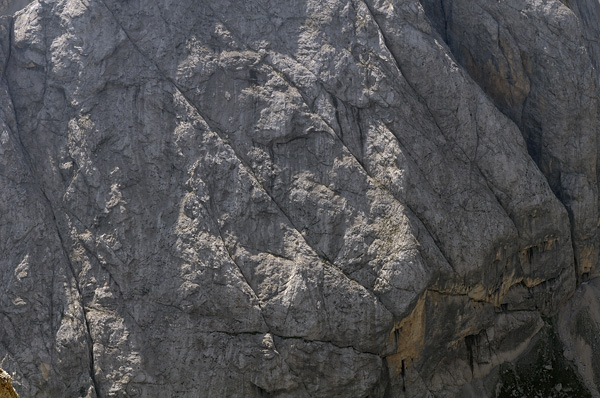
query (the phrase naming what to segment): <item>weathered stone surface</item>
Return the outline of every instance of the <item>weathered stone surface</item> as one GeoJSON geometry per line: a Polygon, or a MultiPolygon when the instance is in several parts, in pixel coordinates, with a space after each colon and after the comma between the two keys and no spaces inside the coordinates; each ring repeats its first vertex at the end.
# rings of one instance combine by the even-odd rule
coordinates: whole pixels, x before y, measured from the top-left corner
{"type": "Polygon", "coordinates": [[[0,398],[18,398],[18,395],[12,386],[12,380],[9,374],[4,371],[5,370],[0,369],[0,398]]]}
{"type": "Polygon", "coordinates": [[[0,15],[11,15],[27,6],[33,0],[0,0],[0,15]]]}
{"type": "Polygon", "coordinates": [[[493,396],[502,366],[518,359],[531,345],[546,337],[542,316],[553,315],[574,293],[578,282],[597,273],[598,226],[598,22],[589,15],[598,9],[592,0],[565,5],[553,0],[491,2],[451,0],[262,1],[37,0],[16,14],[0,18],[1,96],[0,123],[0,270],[4,276],[0,297],[0,366],[10,370],[22,396],[145,397],[171,396],[284,397],[414,397],[493,396]]]}
{"type": "Polygon", "coordinates": [[[564,348],[564,354],[566,358],[574,362],[586,385],[594,397],[600,396],[599,388],[600,384],[600,367],[597,360],[600,350],[600,280],[596,278],[588,283],[583,283],[568,304],[562,308],[559,314],[559,332],[564,348]]]}
{"type": "Polygon", "coordinates": [[[597,159],[598,155],[598,72],[593,68],[598,66],[597,40],[599,31],[600,2],[593,0],[567,2],[577,14],[558,1],[506,1],[500,2],[452,0],[444,1],[424,0],[430,15],[456,58],[494,101],[497,106],[519,126],[532,157],[546,177],[550,186],[569,212],[578,275],[589,275],[598,260],[598,241],[597,237],[598,207],[597,159]]]}

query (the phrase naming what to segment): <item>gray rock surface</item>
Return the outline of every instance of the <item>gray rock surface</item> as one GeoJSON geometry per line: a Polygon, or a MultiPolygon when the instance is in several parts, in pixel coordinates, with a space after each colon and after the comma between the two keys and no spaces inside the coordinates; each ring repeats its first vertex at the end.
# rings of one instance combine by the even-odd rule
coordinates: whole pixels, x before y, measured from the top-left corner
{"type": "Polygon", "coordinates": [[[560,1],[398,0],[303,1],[36,0],[14,15],[0,17],[0,254],[0,366],[9,372],[21,396],[142,397],[415,397],[494,396],[501,367],[517,360],[529,347],[547,336],[545,319],[564,307],[580,282],[598,274],[598,124],[599,5],[596,0],[560,1]]]}
{"type": "Polygon", "coordinates": [[[598,220],[597,154],[598,116],[597,91],[598,73],[594,67],[598,67],[597,39],[600,27],[600,3],[595,0],[573,2],[572,6],[580,18],[558,1],[518,1],[498,2],[450,0],[441,4],[427,0],[429,13],[458,61],[480,85],[498,107],[519,126],[532,157],[546,177],[550,186],[569,212],[578,275],[589,274],[598,260],[597,224],[598,220]],[[443,15],[433,12],[441,9],[443,15]]]}
{"type": "Polygon", "coordinates": [[[600,397],[599,389],[600,385],[600,368],[597,359],[600,353],[600,280],[596,278],[589,282],[583,283],[577,290],[570,302],[562,308],[559,314],[559,332],[564,345],[564,354],[566,358],[574,362],[578,371],[583,377],[585,384],[594,397],[600,397]]]}
{"type": "Polygon", "coordinates": [[[22,9],[32,2],[32,0],[0,0],[0,15],[11,15],[22,9]]]}

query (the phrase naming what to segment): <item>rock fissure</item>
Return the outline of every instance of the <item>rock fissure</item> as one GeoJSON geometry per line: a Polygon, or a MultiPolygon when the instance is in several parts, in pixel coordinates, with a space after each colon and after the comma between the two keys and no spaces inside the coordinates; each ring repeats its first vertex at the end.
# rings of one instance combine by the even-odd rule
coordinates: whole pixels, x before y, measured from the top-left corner
{"type": "MultiPolygon", "coordinates": [[[[75,281],[75,285],[79,298],[83,314],[83,319],[86,329],[89,351],[89,375],[95,391],[98,398],[100,397],[95,375],[93,347],[93,341],[87,313],[77,275],[69,256],[69,252],[65,244],[57,221],[52,203],[44,191],[40,182],[36,180],[36,174],[32,165],[32,159],[26,147],[21,139],[16,113],[14,118],[17,131],[12,133],[21,152],[23,162],[33,182],[32,183],[39,195],[40,200],[44,203],[52,219],[51,224],[54,228],[55,235],[58,240],[63,253],[63,257],[69,268],[75,281]]],[[[52,279],[53,283],[56,272],[54,264],[51,269],[53,274],[52,279]]],[[[53,311],[54,304],[52,296],[50,296],[50,303],[53,311]]],[[[51,317],[50,321],[54,323],[54,315],[51,310],[51,317]]],[[[7,83],[9,97],[12,101],[9,85],[7,83]]],[[[11,107],[14,111],[14,102],[11,107]]],[[[54,285],[51,290],[53,293],[54,285]]],[[[10,47],[13,47],[11,42],[10,47]]],[[[6,75],[6,68],[4,72],[6,75]]]]}
{"type": "Polygon", "coordinates": [[[252,292],[255,298],[260,309],[261,316],[266,327],[269,332],[271,328],[264,315],[263,305],[261,300],[253,286],[251,285],[242,268],[231,253],[229,246],[227,242],[223,236],[219,222],[211,213],[209,209],[204,206],[211,219],[218,233],[218,235],[221,241],[229,259],[237,268],[245,283],[252,292]]]}
{"type": "MultiPolygon", "coordinates": [[[[527,348],[551,338],[540,332],[540,316],[562,308],[580,281],[593,274],[597,245],[595,165],[597,152],[592,112],[599,93],[590,89],[597,30],[584,0],[570,3],[574,16],[555,1],[526,0],[525,4],[435,0],[272,3],[236,0],[220,3],[180,1],[94,2],[63,0],[35,2],[0,26],[5,112],[0,114],[0,238],[0,269],[3,279],[0,366],[11,371],[26,396],[173,395],[247,397],[348,397],[399,398],[476,396],[486,398],[524,387],[523,380],[509,381],[536,350],[527,348]]],[[[591,323],[571,307],[561,327],[566,356],[573,358],[577,333],[593,346],[591,323]]],[[[554,375],[553,394],[541,389],[537,395],[561,398],[572,385],[554,375]]],[[[591,297],[593,280],[579,288],[591,297]]]]}
{"type": "Polygon", "coordinates": [[[68,249],[64,241],[57,222],[52,204],[46,195],[43,190],[40,190],[52,215],[56,234],[63,252],[65,260],[67,263],[74,279],[81,306],[84,324],[86,329],[86,336],[88,341],[89,353],[89,375],[97,398],[101,398],[98,381],[96,379],[96,373],[94,353],[94,339],[90,325],[89,314],[86,306],[84,302],[83,294],[80,285],[79,279],[74,266],[71,261],[68,249]]]}
{"type": "MultiPolygon", "coordinates": [[[[513,216],[509,210],[505,208],[502,200],[498,197],[497,192],[493,189],[488,180],[489,176],[482,170],[476,162],[476,152],[472,159],[458,143],[447,135],[440,126],[435,115],[431,110],[427,102],[421,94],[416,89],[402,70],[401,64],[394,53],[391,50],[387,44],[386,45],[387,51],[391,54],[402,76],[411,89],[414,95],[418,98],[420,103],[426,108],[440,133],[448,140],[453,143],[453,147],[457,148],[465,157],[469,162],[472,167],[475,167],[479,174],[482,176],[488,190],[493,194],[501,208],[502,208],[515,227],[516,231],[520,231],[514,221],[513,216]]],[[[382,37],[387,41],[385,34],[370,7],[365,0],[363,0],[373,19],[377,24],[382,37]]],[[[479,135],[476,131],[476,140],[477,138],[476,148],[479,146],[479,135]]],[[[442,8],[443,9],[444,0],[441,0],[442,8]]]]}
{"type": "MultiPolygon", "coordinates": [[[[440,248],[439,243],[434,237],[423,221],[416,216],[416,214],[410,206],[396,194],[386,184],[379,180],[376,176],[369,172],[367,166],[360,159],[359,155],[352,152],[343,139],[344,134],[341,129],[341,124],[339,120],[339,110],[336,105],[336,117],[338,121],[339,132],[320,114],[316,113],[320,118],[336,135],[344,147],[353,157],[367,176],[377,183],[382,189],[404,207],[407,209],[418,219],[435,242],[439,251],[444,257],[449,266],[454,269],[449,261],[445,256],[442,249],[440,248]]],[[[283,72],[279,71],[279,73],[283,74],[288,82],[301,94],[305,104],[311,109],[311,112],[315,113],[314,109],[312,109],[301,89],[292,82],[283,72]]],[[[325,91],[329,94],[334,101],[338,101],[344,103],[344,101],[326,89],[322,86],[325,91]]],[[[403,146],[398,136],[394,136],[400,146],[403,146]]],[[[360,121],[357,121],[358,127],[361,130],[360,121]]],[[[409,151],[404,148],[409,157],[411,156],[409,151]]],[[[270,66],[277,70],[271,63],[270,66]]],[[[362,139],[363,136],[362,131],[360,134],[362,139]]]]}
{"type": "Polygon", "coordinates": [[[5,81],[7,81],[7,77],[6,72],[11,58],[12,50],[13,35],[14,25],[14,17],[10,16],[6,18],[10,18],[10,23],[8,27],[8,36],[7,40],[8,40],[7,46],[8,48],[2,70],[2,75],[5,81]]]}
{"type": "MultiPolygon", "coordinates": [[[[278,202],[266,189],[259,179],[255,175],[253,171],[246,163],[243,158],[237,152],[235,148],[229,141],[212,120],[202,113],[200,109],[188,96],[182,88],[162,71],[158,64],[142,51],[133,41],[114,14],[103,0],[104,6],[110,13],[125,34],[136,50],[142,57],[150,62],[156,69],[158,73],[180,93],[190,106],[192,106],[203,121],[209,128],[219,136],[220,140],[232,150],[239,162],[245,169],[260,188],[263,193],[265,193],[272,203],[277,207],[279,211],[293,227],[302,238],[304,242],[321,260],[324,267],[330,267],[335,269],[351,282],[359,283],[344,273],[333,263],[327,259],[323,260],[323,256],[306,240],[301,232],[295,225],[290,217],[282,208],[278,202]]],[[[260,303],[257,293],[249,283],[241,268],[236,262],[227,249],[227,245],[222,235],[217,221],[213,217],[213,222],[219,232],[220,237],[226,249],[231,260],[236,266],[248,286],[254,293],[260,303]]],[[[268,329],[272,329],[261,310],[262,317],[268,329]]],[[[329,343],[339,348],[343,348],[346,346],[339,346],[328,340],[329,343]]],[[[347,346],[354,349],[358,352],[363,352],[352,346],[347,346]]],[[[290,311],[288,311],[286,315],[286,322],[290,311]]],[[[374,294],[379,303],[379,298],[374,294]]],[[[318,340],[307,340],[310,341],[320,341],[318,340]]],[[[329,321],[329,316],[326,320],[329,321]]]]}

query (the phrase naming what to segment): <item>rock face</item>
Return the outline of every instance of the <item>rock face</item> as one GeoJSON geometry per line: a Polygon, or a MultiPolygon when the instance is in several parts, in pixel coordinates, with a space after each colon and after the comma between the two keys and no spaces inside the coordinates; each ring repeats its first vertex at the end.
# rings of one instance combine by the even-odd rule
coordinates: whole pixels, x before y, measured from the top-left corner
{"type": "Polygon", "coordinates": [[[600,367],[597,360],[600,354],[600,346],[598,342],[600,331],[600,280],[595,279],[587,283],[581,284],[571,301],[561,309],[558,319],[560,336],[565,343],[564,352],[567,359],[574,361],[577,369],[583,377],[585,384],[595,397],[600,395],[600,367]]]}
{"type": "MultiPolygon", "coordinates": [[[[306,0],[300,1],[36,0],[14,15],[0,18],[0,253],[0,366],[9,371],[22,397],[333,397],[493,397],[509,384],[501,378],[507,365],[526,363],[528,348],[552,338],[552,316],[569,305],[579,283],[598,275],[598,108],[600,5],[597,0],[512,0],[497,2],[481,0],[306,0]]],[[[597,379],[581,374],[583,386],[597,396],[597,379]]],[[[559,336],[569,343],[581,329],[565,327],[559,336]]]]}
{"type": "Polygon", "coordinates": [[[18,11],[22,9],[33,1],[31,0],[0,0],[0,15],[11,15],[18,11]]]}
{"type": "Polygon", "coordinates": [[[18,394],[16,394],[11,382],[12,380],[9,374],[4,371],[5,370],[0,369],[0,398],[18,398],[18,394]]]}

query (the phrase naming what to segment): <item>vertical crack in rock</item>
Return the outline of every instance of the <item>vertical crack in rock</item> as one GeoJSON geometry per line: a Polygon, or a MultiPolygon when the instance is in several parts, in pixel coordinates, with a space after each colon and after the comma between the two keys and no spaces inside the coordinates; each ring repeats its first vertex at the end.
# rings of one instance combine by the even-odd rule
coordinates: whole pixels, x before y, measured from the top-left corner
{"type": "Polygon", "coordinates": [[[82,291],[80,285],[79,278],[71,261],[68,249],[64,241],[56,219],[52,205],[50,201],[42,189],[42,194],[46,200],[52,214],[53,219],[56,232],[66,260],[67,261],[75,282],[75,284],[81,304],[87,334],[89,350],[90,372],[90,376],[94,389],[97,398],[101,398],[99,386],[95,376],[96,372],[94,358],[94,343],[92,331],[90,325],[89,316],[83,298],[82,291]]]}
{"type": "MultiPolygon", "coordinates": [[[[415,87],[403,70],[402,64],[397,55],[390,46],[388,38],[368,0],[360,0],[364,4],[368,11],[372,20],[376,24],[380,34],[383,39],[383,43],[387,51],[391,56],[402,77],[410,89],[412,93],[425,108],[440,134],[453,143],[456,148],[458,148],[469,161],[471,166],[476,168],[478,172],[483,178],[488,189],[493,195],[500,206],[511,221],[516,231],[519,231],[511,213],[505,207],[495,191],[491,186],[486,175],[476,162],[476,152],[473,156],[473,159],[466,153],[462,147],[451,138],[447,137],[434,114],[431,110],[426,100],[415,87]]],[[[456,268],[445,251],[439,237],[433,233],[432,227],[425,221],[421,220],[422,224],[433,239],[439,251],[456,274],[456,268]]],[[[416,160],[397,134],[395,134],[396,139],[407,155],[417,167],[423,175],[425,180],[429,182],[428,174],[421,168],[416,160]]],[[[416,214],[414,210],[409,207],[409,210],[416,214]]],[[[479,141],[479,136],[477,132],[477,144],[479,141]]],[[[442,8],[445,15],[445,10],[442,8]]]]}
{"type": "MultiPolygon", "coordinates": [[[[95,391],[96,397],[100,397],[98,385],[95,376],[93,345],[93,339],[88,318],[88,315],[79,282],[79,279],[69,256],[69,251],[63,239],[53,205],[43,189],[43,185],[38,180],[37,175],[34,171],[31,157],[21,138],[21,131],[18,124],[18,119],[15,113],[15,108],[10,86],[6,77],[7,73],[8,59],[3,70],[3,78],[6,84],[8,95],[11,101],[10,108],[14,115],[15,131],[10,128],[23,162],[40,198],[52,219],[51,223],[61,248],[63,254],[64,260],[68,265],[75,283],[75,285],[83,314],[83,318],[86,328],[86,338],[89,349],[89,375],[95,391]]],[[[12,17],[10,30],[9,57],[12,51],[13,40],[12,36],[14,28],[14,19],[12,17]]],[[[54,298],[53,300],[54,286],[52,286],[50,300],[51,322],[53,322],[54,298]]],[[[53,274],[52,279],[54,282],[55,272],[55,266],[53,266],[52,272],[53,274]]]]}
{"type": "MultiPolygon", "coordinates": [[[[94,345],[93,335],[90,326],[88,311],[84,302],[79,280],[78,275],[70,258],[69,251],[63,239],[55,213],[52,203],[44,191],[41,185],[34,176],[31,165],[31,159],[26,148],[23,144],[19,135],[17,135],[19,144],[25,156],[26,163],[33,180],[43,201],[44,201],[52,219],[52,223],[63,253],[64,259],[68,265],[74,280],[80,302],[86,329],[87,344],[89,348],[89,360],[90,364],[89,375],[94,388],[95,393],[98,398],[101,397],[98,383],[95,376],[94,355],[93,349],[94,345]]],[[[53,268],[53,273],[56,271],[53,268]]]]}
{"type": "MultiPolygon", "coordinates": [[[[394,60],[396,66],[400,72],[400,74],[418,100],[426,109],[431,119],[435,124],[440,134],[450,141],[469,161],[471,166],[476,168],[479,174],[483,177],[488,189],[494,196],[497,202],[511,221],[516,230],[519,230],[513,218],[513,215],[508,211],[495,191],[490,184],[488,177],[481,169],[476,162],[476,153],[474,154],[472,159],[458,143],[453,139],[444,134],[444,130],[439,124],[438,119],[431,110],[427,101],[415,87],[403,70],[401,62],[390,47],[388,39],[385,32],[381,26],[373,9],[368,0],[361,0],[369,11],[371,17],[376,24],[381,35],[384,40],[384,44],[387,50],[394,60]]],[[[444,253],[438,242],[436,241],[441,252],[444,253]]],[[[428,178],[424,172],[424,174],[426,179],[428,178]]],[[[478,132],[476,132],[478,140],[478,132]]]]}
{"type": "Polygon", "coordinates": [[[14,25],[14,17],[10,16],[3,17],[8,19],[9,17],[10,21],[8,28],[8,35],[7,52],[5,61],[2,68],[2,75],[8,86],[7,71],[8,66],[11,58],[12,52],[13,35],[14,25]]]}
{"type": "Polygon", "coordinates": [[[598,187],[598,96],[598,64],[600,48],[595,42],[600,31],[597,25],[600,8],[597,1],[583,0],[521,3],[517,6],[509,3],[465,2],[461,0],[421,1],[429,18],[439,31],[442,23],[446,26],[445,32],[440,32],[454,58],[482,89],[496,107],[516,124],[527,144],[528,152],[543,174],[554,194],[566,209],[570,220],[575,273],[579,282],[591,274],[598,259],[597,203],[598,187]],[[450,9],[441,15],[435,13],[439,4],[450,9]],[[482,23],[474,24],[472,20],[479,17],[482,23]]]}

